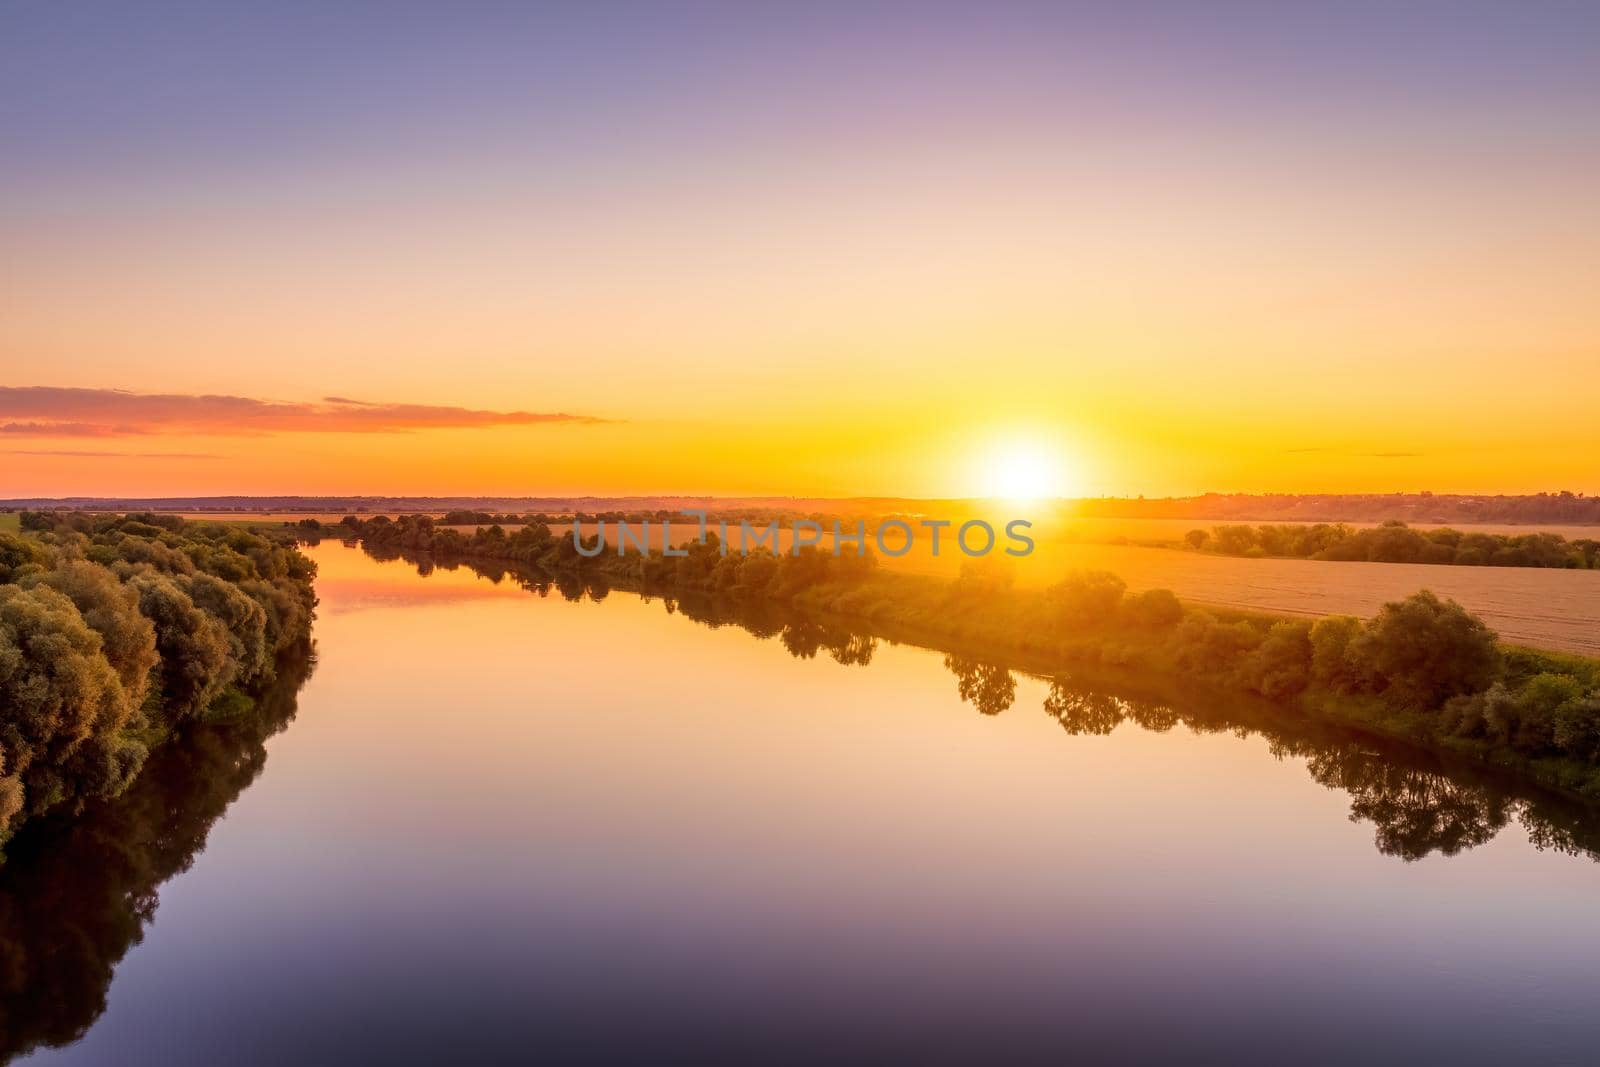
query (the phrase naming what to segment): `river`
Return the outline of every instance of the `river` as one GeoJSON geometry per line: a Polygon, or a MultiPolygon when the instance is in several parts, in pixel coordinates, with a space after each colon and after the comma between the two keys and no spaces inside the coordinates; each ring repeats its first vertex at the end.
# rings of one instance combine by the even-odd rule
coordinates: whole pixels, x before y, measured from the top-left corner
{"type": "Polygon", "coordinates": [[[758,1060],[1385,1062],[1585,1062],[1600,1039],[1600,828],[1590,813],[1463,768],[1334,730],[1284,726],[1257,707],[1220,705],[1183,687],[1044,677],[762,610],[687,603],[374,559],[332,540],[310,549],[320,565],[315,661],[292,665],[259,718],[195,731],[160,754],[126,798],[20,836],[0,879],[0,1052],[43,1064],[658,1062],[758,1060]]]}

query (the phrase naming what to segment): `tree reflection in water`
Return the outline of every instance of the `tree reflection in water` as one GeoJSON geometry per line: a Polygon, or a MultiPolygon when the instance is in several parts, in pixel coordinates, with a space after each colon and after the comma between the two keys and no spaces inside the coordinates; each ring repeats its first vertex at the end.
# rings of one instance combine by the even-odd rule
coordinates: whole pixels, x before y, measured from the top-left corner
{"type": "Polygon", "coordinates": [[[959,695],[963,701],[971,704],[982,714],[992,716],[1007,710],[1015,700],[1016,683],[1011,671],[1001,666],[954,654],[944,656],[944,664],[957,678],[959,695]]]}
{"type": "MultiPolygon", "coordinates": [[[[1557,795],[1509,783],[1479,765],[1444,758],[1331,725],[1287,720],[1277,709],[1235,697],[1215,701],[1190,693],[1175,701],[1125,684],[1059,676],[1049,677],[1043,710],[1070,735],[1107,735],[1125,721],[1152,732],[1167,732],[1180,725],[1196,733],[1230,732],[1242,737],[1262,735],[1275,758],[1303,760],[1314,781],[1351,796],[1350,819],[1375,826],[1375,845],[1381,853],[1410,861],[1436,854],[1451,856],[1489,841],[1515,818],[1524,828],[1535,847],[1600,858],[1600,813],[1557,795]]],[[[665,609],[712,627],[737,625],[761,640],[777,636],[790,655],[812,660],[824,649],[838,664],[869,665],[879,640],[838,622],[821,620],[768,600],[664,598],[665,609]]],[[[1015,671],[1000,663],[952,651],[944,657],[944,665],[956,677],[958,696],[986,717],[1008,710],[1016,700],[1015,671]]],[[[436,566],[466,567],[497,582],[509,579],[543,596],[554,581],[567,600],[596,595],[574,576],[558,578],[495,561],[460,560],[432,561],[407,555],[422,575],[436,566]]]]}
{"type": "Polygon", "coordinates": [[[310,648],[287,652],[277,667],[277,681],[253,710],[227,723],[196,724],[157,749],[127,792],[116,800],[92,804],[75,820],[43,819],[28,825],[7,847],[7,860],[0,872],[0,1063],[37,1047],[66,1045],[82,1037],[103,1011],[114,967],[140,938],[155,912],[161,884],[188,869],[204,847],[209,829],[265,766],[265,741],[293,720],[298,692],[314,666],[310,648]]]}

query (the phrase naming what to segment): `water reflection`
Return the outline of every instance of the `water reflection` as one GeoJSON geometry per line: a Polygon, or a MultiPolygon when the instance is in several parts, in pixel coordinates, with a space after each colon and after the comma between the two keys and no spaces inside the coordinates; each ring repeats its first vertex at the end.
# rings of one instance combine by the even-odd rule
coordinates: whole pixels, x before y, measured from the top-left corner
{"type": "Polygon", "coordinates": [[[972,704],[981,714],[993,716],[1006,710],[1014,703],[1016,684],[1011,671],[1001,666],[957,655],[945,655],[944,664],[957,678],[959,695],[963,701],[972,704]]]}
{"type": "Polygon", "coordinates": [[[314,665],[309,647],[287,654],[277,667],[277,682],[259,701],[255,711],[230,722],[197,726],[156,750],[129,791],[117,800],[92,805],[75,820],[31,822],[7,847],[7,860],[0,872],[0,1061],[40,1047],[66,1045],[83,1036],[104,1010],[114,967],[141,937],[156,911],[160,885],[188,869],[203,849],[211,826],[264,769],[267,739],[287,726],[295,715],[297,695],[314,665]]]}
{"type": "MultiPolygon", "coordinates": [[[[1559,795],[1523,785],[1469,761],[1448,758],[1331,725],[1288,720],[1279,709],[1246,698],[1168,691],[1147,679],[1131,680],[1108,675],[1093,677],[1050,676],[1042,710],[1070,736],[1107,735],[1124,723],[1159,734],[1180,725],[1198,734],[1229,732],[1241,737],[1261,736],[1277,759],[1302,759],[1315,782],[1350,795],[1350,819],[1372,825],[1378,852],[1410,862],[1432,855],[1452,856],[1486,843],[1515,820],[1536,848],[1600,859],[1600,812],[1559,795]]],[[[869,665],[880,640],[836,621],[820,620],[769,601],[754,603],[734,599],[664,596],[664,609],[711,627],[736,626],[761,639],[776,637],[793,657],[811,660],[823,652],[843,665],[869,665]]],[[[465,567],[495,583],[511,582],[541,597],[555,590],[566,600],[603,599],[611,589],[568,574],[558,576],[499,562],[432,559],[389,552],[368,552],[380,560],[406,559],[424,577],[438,567],[465,567]]],[[[1015,704],[1017,668],[979,656],[950,651],[942,662],[955,678],[959,697],[983,716],[998,716],[1015,704]]]]}
{"type": "MultiPolygon", "coordinates": [[[[1273,707],[1108,673],[1058,675],[978,649],[946,649],[945,662],[884,647],[919,635],[859,629],[770,604],[630,592],[494,565],[422,583],[338,551],[323,579],[348,582],[357,607],[331,597],[319,698],[343,711],[305,723],[246,812],[264,816],[254,841],[238,816],[180,893],[163,883],[191,865],[225,808],[262,773],[266,738],[289,722],[309,661],[287,669],[259,718],[196,730],[158,754],[131,793],[74,824],[30,824],[0,874],[0,1057],[76,1040],[105,1011],[112,970],[145,937],[99,1030],[67,1056],[114,1063],[133,1035],[173,1062],[417,1062],[444,1046],[475,1062],[525,1062],[533,1049],[593,1047],[633,1063],[666,1049],[789,1047],[803,1029],[819,1035],[807,1053],[848,1040],[934,1038],[962,1060],[991,1051],[994,1034],[1106,1060],[1159,1018],[1208,1052],[1296,1047],[1318,1028],[1369,1018],[1394,1043],[1421,1018],[1447,1018],[1466,1047],[1560,1018],[1585,1042],[1594,946],[1577,936],[1596,872],[1512,847],[1476,866],[1404,868],[1369,851],[1408,860],[1465,853],[1519,823],[1535,847],[1596,856],[1595,814],[1474,767],[1285,716],[1273,707]],[[768,720],[735,703],[780,674],[799,684],[768,720]],[[286,887],[271,886],[241,905],[262,870],[293,870],[306,890],[264,917],[286,887]],[[692,679],[705,691],[635,710],[635,689],[692,679]],[[470,708],[476,729],[418,732],[445,709],[470,708]],[[1536,899],[1510,948],[1496,919],[1536,899]],[[1362,829],[1351,835],[1327,802],[1336,795],[1362,829]],[[531,611],[518,593],[575,603],[531,611]],[[167,898],[166,922],[149,933],[158,890],[167,898]],[[419,781],[432,789],[421,815],[410,806],[419,781]],[[614,632],[632,640],[617,651],[594,640],[614,632]]],[[[421,576],[465,564],[411,558],[421,576]]],[[[1383,1045],[1368,1026],[1347,1058],[1383,1045]]]]}

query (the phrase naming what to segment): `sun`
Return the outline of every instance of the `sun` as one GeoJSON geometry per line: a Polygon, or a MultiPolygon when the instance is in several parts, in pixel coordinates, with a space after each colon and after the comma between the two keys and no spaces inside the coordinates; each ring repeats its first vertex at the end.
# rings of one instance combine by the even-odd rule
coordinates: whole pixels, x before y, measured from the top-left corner
{"type": "Polygon", "coordinates": [[[1064,476],[1059,451],[1040,442],[1011,440],[998,443],[985,454],[980,475],[982,491],[986,497],[999,500],[1030,501],[1060,496],[1063,492],[1064,476]]]}

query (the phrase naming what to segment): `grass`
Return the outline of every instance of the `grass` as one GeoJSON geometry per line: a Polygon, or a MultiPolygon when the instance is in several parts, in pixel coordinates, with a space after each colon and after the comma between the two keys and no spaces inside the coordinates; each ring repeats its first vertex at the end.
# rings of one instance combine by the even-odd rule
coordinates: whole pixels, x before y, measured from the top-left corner
{"type": "Polygon", "coordinates": [[[0,533],[7,533],[16,534],[20,533],[20,513],[14,512],[0,513],[0,533]]]}

